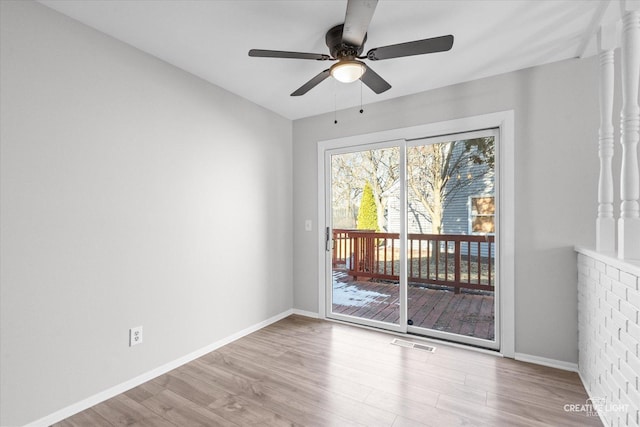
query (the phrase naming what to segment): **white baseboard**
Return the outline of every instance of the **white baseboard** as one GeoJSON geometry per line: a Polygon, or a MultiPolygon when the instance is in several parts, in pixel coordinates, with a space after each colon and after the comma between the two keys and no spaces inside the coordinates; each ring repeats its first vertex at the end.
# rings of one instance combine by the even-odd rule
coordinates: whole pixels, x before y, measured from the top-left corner
{"type": "Polygon", "coordinates": [[[314,312],[307,311],[298,309],[293,309],[292,312],[294,314],[312,318],[320,318],[319,314],[314,312]]]}
{"type": "Polygon", "coordinates": [[[46,427],[63,420],[73,415],[120,394],[170,371],[196,359],[204,355],[236,340],[276,322],[294,313],[294,310],[289,309],[268,319],[253,325],[238,332],[165,364],[143,374],[82,400],[26,425],[25,427],[46,427]]]}
{"type": "Polygon", "coordinates": [[[577,364],[558,360],[552,359],[521,353],[515,352],[515,360],[536,364],[540,365],[559,369],[572,372],[579,372],[577,364]]]}

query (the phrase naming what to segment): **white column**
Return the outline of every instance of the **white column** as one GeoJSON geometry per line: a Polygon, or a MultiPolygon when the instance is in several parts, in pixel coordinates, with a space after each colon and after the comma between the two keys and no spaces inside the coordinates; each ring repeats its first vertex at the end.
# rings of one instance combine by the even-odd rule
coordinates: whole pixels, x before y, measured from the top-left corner
{"type": "Polygon", "coordinates": [[[596,224],[596,250],[600,252],[615,252],[615,221],[613,213],[614,190],[613,183],[612,158],[614,151],[614,129],[612,121],[614,93],[614,50],[616,42],[615,26],[610,26],[601,29],[598,35],[600,68],[600,83],[599,87],[600,113],[599,148],[600,169],[598,191],[598,206],[596,224]]]}
{"type": "Polygon", "coordinates": [[[640,260],[640,177],[638,165],[638,153],[637,148],[640,137],[640,108],[638,104],[638,95],[640,75],[640,13],[636,10],[630,10],[625,13],[623,21],[621,55],[622,69],[622,99],[621,128],[622,161],[620,191],[621,197],[621,210],[618,225],[618,258],[640,260]]]}

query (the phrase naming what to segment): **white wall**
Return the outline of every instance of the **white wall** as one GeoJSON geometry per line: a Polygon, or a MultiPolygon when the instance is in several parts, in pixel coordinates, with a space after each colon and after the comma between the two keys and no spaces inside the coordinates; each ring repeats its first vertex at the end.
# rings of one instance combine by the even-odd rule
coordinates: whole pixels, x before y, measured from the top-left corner
{"type": "Polygon", "coordinates": [[[1,6],[1,258],[1,426],[28,423],[292,308],[292,217],[291,122],[277,115],[35,3],[2,1],[1,6]],[[128,328],[144,325],[144,344],[128,348],[128,328]]]}
{"type": "Polygon", "coordinates": [[[317,313],[318,307],[318,275],[316,234],[303,231],[304,219],[317,219],[317,141],[442,121],[507,110],[515,111],[516,237],[516,307],[516,353],[571,363],[577,363],[577,310],[575,244],[593,245],[598,167],[597,151],[598,117],[597,95],[598,75],[597,59],[570,60],[368,105],[361,116],[356,108],[338,112],[338,124],[333,124],[333,113],[294,121],[293,127],[294,229],[294,308],[317,313]]]}

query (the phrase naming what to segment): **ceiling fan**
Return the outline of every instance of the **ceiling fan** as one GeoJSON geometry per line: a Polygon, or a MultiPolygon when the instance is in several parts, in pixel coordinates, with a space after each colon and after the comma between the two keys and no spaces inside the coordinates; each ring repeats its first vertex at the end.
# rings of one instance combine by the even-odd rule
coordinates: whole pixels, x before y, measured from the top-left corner
{"type": "Polygon", "coordinates": [[[249,56],[254,57],[305,59],[324,61],[338,61],[329,68],[321,72],[292,93],[291,97],[303,95],[330,76],[343,83],[349,83],[359,79],[377,94],[384,92],[392,86],[360,59],[367,59],[373,61],[447,51],[452,48],[454,37],[449,35],[391,45],[370,49],[365,55],[361,56],[367,37],[367,31],[377,4],[378,0],[348,0],[344,24],[336,25],[328,31],[325,39],[331,55],[323,54],[254,49],[249,50],[249,56]]]}

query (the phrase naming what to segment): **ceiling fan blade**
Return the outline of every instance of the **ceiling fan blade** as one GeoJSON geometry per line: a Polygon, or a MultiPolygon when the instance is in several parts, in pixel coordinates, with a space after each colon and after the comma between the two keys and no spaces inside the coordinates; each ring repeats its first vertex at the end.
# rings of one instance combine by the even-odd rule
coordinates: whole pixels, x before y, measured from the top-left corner
{"type": "Polygon", "coordinates": [[[251,49],[248,53],[250,57],[257,57],[280,58],[300,59],[323,60],[331,60],[332,58],[328,55],[324,54],[306,53],[297,52],[279,51],[273,50],[251,49]]]}
{"type": "Polygon", "coordinates": [[[316,86],[330,76],[330,70],[326,69],[318,74],[291,94],[291,96],[300,96],[306,94],[310,90],[316,86]]]}
{"type": "Polygon", "coordinates": [[[368,66],[365,72],[360,79],[360,80],[377,94],[379,94],[391,88],[391,85],[380,76],[376,73],[368,66]]]}
{"type": "Polygon", "coordinates": [[[362,45],[377,4],[378,0],[348,0],[347,7],[343,29],[342,39],[343,43],[353,46],[360,47],[362,45]]]}
{"type": "Polygon", "coordinates": [[[454,39],[453,35],[444,36],[391,45],[372,49],[368,51],[367,56],[368,60],[380,60],[417,55],[447,51],[452,48],[454,39]]]}

